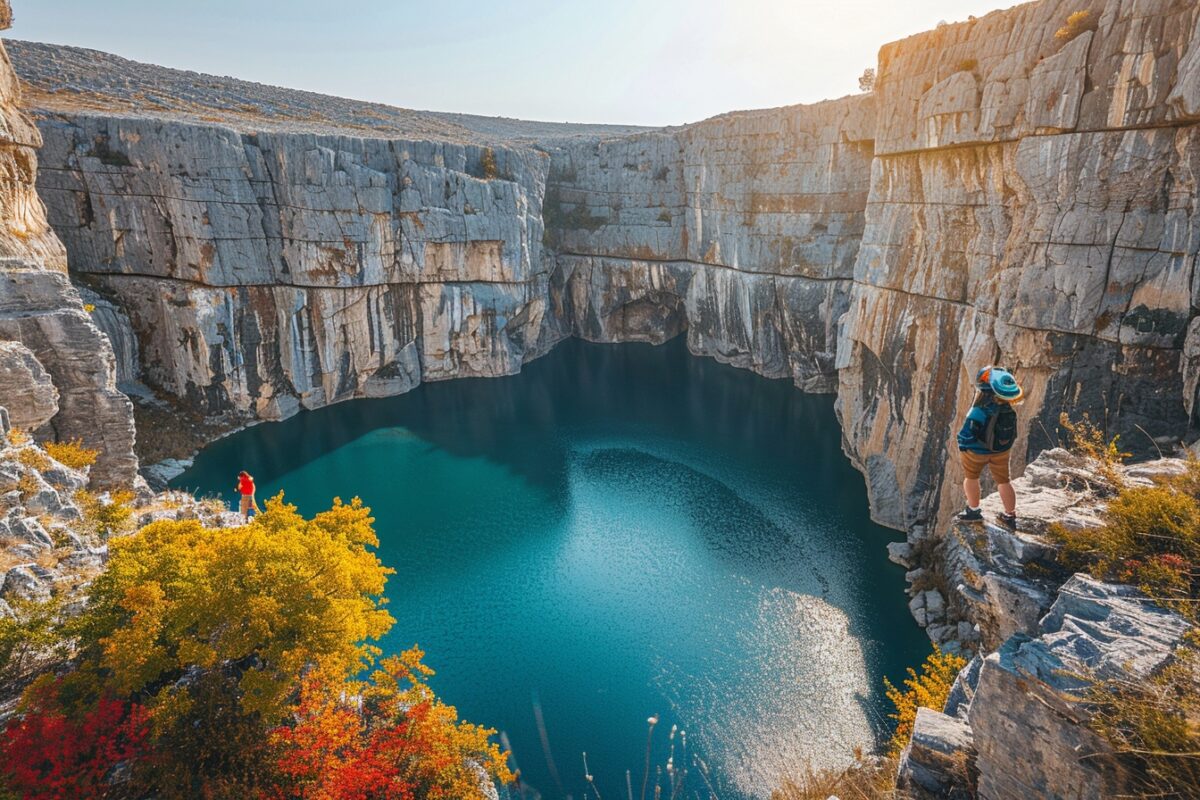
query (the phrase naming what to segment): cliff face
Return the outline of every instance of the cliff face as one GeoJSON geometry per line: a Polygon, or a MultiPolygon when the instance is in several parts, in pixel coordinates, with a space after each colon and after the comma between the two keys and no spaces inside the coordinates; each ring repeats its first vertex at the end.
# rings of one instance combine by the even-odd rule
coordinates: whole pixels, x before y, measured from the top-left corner
{"type": "Polygon", "coordinates": [[[1088,412],[1135,450],[1152,450],[1151,438],[1189,438],[1200,377],[1197,179],[1200,161],[1200,8],[1186,0],[1041,0],[884,46],[874,94],[808,106],[732,114],[687,127],[614,136],[559,131],[489,146],[480,121],[442,131],[428,114],[413,122],[396,110],[332,100],[324,117],[314,96],[160,70],[81,51],[13,43],[37,102],[45,147],[39,187],[71,256],[72,272],[129,315],[144,381],[206,413],[272,419],[339,399],[402,392],[427,379],[511,373],[567,334],[602,341],[659,341],[686,332],[691,351],[837,395],[847,453],[866,475],[874,517],[898,529],[941,518],[956,504],[960,473],[950,440],[980,365],[999,361],[1018,373],[1027,390],[1022,448],[1014,466],[1055,442],[1059,412],[1088,412]],[[398,137],[405,125],[437,142],[398,137]]]}
{"type": "Polygon", "coordinates": [[[1059,411],[1088,412],[1134,448],[1150,448],[1147,436],[1180,435],[1188,429],[1198,378],[1188,330],[1200,299],[1192,285],[1200,232],[1197,186],[1200,151],[1196,61],[1200,58],[1200,7],[1186,0],[1065,2],[1045,0],[930,32],[884,47],[880,54],[873,172],[864,233],[838,347],[839,409],[848,453],[866,475],[876,519],[899,528],[944,513],[957,503],[958,465],[948,444],[960,411],[971,401],[974,371],[986,363],[1002,363],[1017,373],[1026,389],[1023,448],[1018,461],[1052,444],[1059,411]],[[1076,11],[1087,11],[1083,22],[1057,35],[1076,11]]]}
{"type": "MultiPolygon", "coordinates": [[[[67,277],[67,254],[48,222],[36,189],[38,130],[19,108],[21,97],[17,79],[5,50],[0,44],[0,340],[16,343],[6,349],[1,405],[11,407],[12,418],[32,428],[26,431],[41,439],[80,440],[103,453],[91,476],[98,486],[131,482],[137,473],[132,412],[129,400],[116,389],[113,355],[107,339],[93,323],[67,277]]],[[[12,15],[7,0],[0,0],[0,29],[7,28],[12,15]]]]}
{"type": "Polygon", "coordinates": [[[834,344],[861,235],[870,174],[874,107],[871,96],[862,96],[808,106],[732,114],[680,129],[600,142],[581,142],[553,151],[545,213],[557,270],[556,310],[570,332],[595,341],[661,341],[686,329],[690,350],[773,377],[789,378],[806,391],[834,390],[834,344]]]}
{"type": "Polygon", "coordinates": [[[509,374],[553,342],[544,326],[549,277],[543,266],[541,207],[547,158],[533,151],[453,144],[290,133],[242,134],[227,128],[143,119],[82,116],[42,119],[47,141],[40,190],[72,256],[73,274],[127,311],[137,334],[144,380],[206,413],[272,420],[342,399],[403,393],[425,379],[509,374]]]}

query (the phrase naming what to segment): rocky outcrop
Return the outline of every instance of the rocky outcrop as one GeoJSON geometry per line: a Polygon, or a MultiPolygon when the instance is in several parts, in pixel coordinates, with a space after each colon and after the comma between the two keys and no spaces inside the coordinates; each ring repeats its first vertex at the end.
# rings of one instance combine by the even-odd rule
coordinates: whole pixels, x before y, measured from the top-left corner
{"type": "Polygon", "coordinates": [[[1191,625],[1176,613],[1159,608],[1133,588],[1102,583],[1078,574],[1064,586],[1033,637],[1021,633],[1010,637],[998,650],[964,670],[964,701],[953,697],[944,714],[921,709],[914,728],[913,743],[902,756],[899,780],[918,797],[943,797],[959,792],[987,800],[1018,797],[1072,798],[1121,796],[1136,789],[1110,744],[1087,725],[1091,712],[1083,696],[1093,680],[1145,680],[1170,661],[1191,625]]]}
{"type": "Polygon", "coordinates": [[[1020,462],[1054,443],[1059,411],[1089,411],[1130,446],[1152,451],[1151,437],[1187,435],[1196,383],[1188,335],[1198,297],[1192,281],[1200,236],[1197,179],[1200,162],[1200,129],[1190,100],[1195,84],[1185,69],[1200,53],[1200,7],[1187,0],[1040,1],[914,36],[881,49],[875,96],[878,110],[871,191],[849,304],[838,344],[838,406],[848,453],[866,475],[875,519],[900,528],[946,515],[962,475],[949,443],[958,416],[971,400],[974,370],[998,361],[1018,373],[1027,391],[1020,462]],[[1088,12],[1081,23],[1066,28],[1071,13],[1088,12]]]}
{"type": "MultiPolygon", "coordinates": [[[[1004,509],[997,494],[983,498],[984,523],[949,522],[939,527],[917,527],[910,531],[904,558],[909,583],[910,607],[933,641],[951,651],[990,653],[1014,635],[1036,636],[1041,620],[1055,601],[1060,586],[1053,542],[1045,536],[1048,527],[1055,524],[1079,530],[1100,527],[1112,488],[1098,473],[1096,463],[1057,447],[1040,454],[1013,483],[1019,499],[1019,530],[1013,531],[993,522],[1004,509]]],[[[1116,467],[1117,478],[1126,487],[1150,486],[1157,480],[1182,473],[1187,467],[1182,459],[1164,458],[1140,464],[1116,467]]]]}
{"type": "MultiPolygon", "coordinates": [[[[44,207],[35,187],[40,136],[32,121],[20,110],[20,87],[7,55],[0,44],[0,341],[6,342],[6,378],[0,386],[0,405],[10,406],[12,422],[44,438],[79,439],[103,454],[92,476],[98,485],[129,484],[137,474],[132,409],[128,399],[116,390],[113,357],[108,341],[90,320],[79,297],[66,278],[66,252],[47,221],[44,207]]],[[[0,0],[0,30],[12,16],[7,0],[0,0]]]]}
{"type": "Polygon", "coordinates": [[[0,345],[0,396],[6,398],[9,423],[23,430],[38,430],[59,412],[58,392],[48,374],[30,350],[18,341],[2,341],[0,345]]]}
{"type": "Polygon", "coordinates": [[[875,109],[870,95],[810,105],[732,114],[677,129],[597,142],[576,142],[553,151],[544,213],[556,264],[556,309],[568,332],[596,341],[662,341],[686,330],[689,350],[775,378],[789,378],[806,391],[830,391],[835,387],[834,344],[861,235],[870,174],[875,109]]]}

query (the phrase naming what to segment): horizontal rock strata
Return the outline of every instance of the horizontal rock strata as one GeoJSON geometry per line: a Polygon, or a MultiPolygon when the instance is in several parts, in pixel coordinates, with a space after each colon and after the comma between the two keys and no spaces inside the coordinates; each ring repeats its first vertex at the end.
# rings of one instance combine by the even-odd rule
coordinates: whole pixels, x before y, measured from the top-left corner
{"type": "Polygon", "coordinates": [[[972,396],[974,370],[997,360],[1017,372],[1027,390],[1016,469],[1056,441],[1059,412],[1085,412],[1141,454],[1163,441],[1191,438],[1200,373],[1197,176],[1200,165],[1200,8],[1187,0],[1040,0],[884,46],[874,93],[820,104],[724,115],[695,125],[622,135],[536,135],[463,118],[427,141],[388,137],[448,124],[400,110],[374,128],[361,123],[380,109],[337,99],[306,134],[299,109],[314,109],[314,96],[133,64],[101,54],[20,43],[46,143],[39,185],[77,276],[129,317],[142,380],[208,414],[270,419],[340,399],[400,392],[430,378],[509,374],[568,334],[599,341],[660,341],[686,333],[690,350],[816,391],[836,391],[848,456],[865,473],[874,518],[897,529],[944,520],[956,502],[961,473],[949,438],[972,396]],[[274,121],[228,107],[226,93],[282,110],[274,121]],[[138,112],[137,93],[157,99],[138,112]]]}

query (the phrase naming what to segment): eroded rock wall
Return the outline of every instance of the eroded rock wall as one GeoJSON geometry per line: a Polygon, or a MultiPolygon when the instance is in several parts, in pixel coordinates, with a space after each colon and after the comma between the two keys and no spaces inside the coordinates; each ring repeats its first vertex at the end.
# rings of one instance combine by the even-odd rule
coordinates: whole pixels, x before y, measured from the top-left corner
{"type": "Polygon", "coordinates": [[[47,143],[39,188],[72,256],[73,274],[126,311],[137,334],[143,380],[211,415],[274,419],[343,399],[401,393],[427,379],[510,374],[552,344],[556,335],[546,322],[549,275],[543,265],[541,204],[547,158],[537,151],[301,133],[241,133],[221,126],[83,115],[41,117],[47,143]]]}
{"type": "Polygon", "coordinates": [[[981,365],[1000,362],[1017,373],[1026,389],[1022,444],[1014,466],[1054,442],[1059,412],[1087,413],[1136,451],[1153,452],[1152,437],[1184,437],[1192,420],[1200,337],[1187,334],[1200,298],[1193,285],[1200,234],[1200,148],[1196,64],[1200,56],[1200,7],[1188,0],[1043,0],[908,38],[881,49],[875,96],[878,110],[871,189],[849,303],[838,343],[839,410],[848,454],[866,475],[874,517],[901,529],[946,514],[957,502],[961,474],[951,441],[957,421],[972,397],[974,373],[981,365]],[[1081,10],[1088,15],[1071,27],[1067,18],[1081,10]]]}
{"type": "MultiPolygon", "coordinates": [[[[115,386],[115,366],[109,342],[92,321],[67,277],[66,251],[49,224],[35,185],[38,168],[37,150],[43,142],[36,127],[20,108],[20,84],[4,49],[0,43],[0,340],[19,342],[33,362],[27,365],[31,375],[43,371],[49,378],[58,403],[49,419],[38,413],[17,414],[13,418],[35,427],[26,431],[41,439],[80,440],[101,453],[91,478],[98,486],[128,484],[136,477],[137,461],[133,448],[134,432],[131,404],[115,386]]],[[[26,410],[34,400],[29,396],[0,396],[0,405],[26,410]]],[[[12,15],[7,0],[0,0],[0,29],[7,28],[12,15]]]]}
{"type": "Polygon", "coordinates": [[[567,331],[595,341],[661,341],[686,330],[690,350],[776,378],[789,378],[806,391],[833,391],[836,323],[843,312],[861,233],[870,175],[875,108],[869,95],[810,105],[731,114],[686,127],[610,140],[577,142],[554,150],[544,210],[556,266],[556,307],[567,331]]]}

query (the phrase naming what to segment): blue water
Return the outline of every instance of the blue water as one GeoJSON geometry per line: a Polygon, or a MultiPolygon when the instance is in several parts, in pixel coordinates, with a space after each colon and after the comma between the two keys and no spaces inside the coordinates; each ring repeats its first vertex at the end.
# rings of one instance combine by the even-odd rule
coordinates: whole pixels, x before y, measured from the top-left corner
{"type": "Polygon", "coordinates": [[[532,797],[583,797],[583,751],[603,798],[624,798],[626,769],[639,797],[648,715],[659,714],[653,763],[666,764],[672,724],[687,732],[687,755],[676,736],[674,765],[689,764],[688,786],[704,792],[694,755],[700,755],[721,798],[765,798],[788,771],[843,762],[855,745],[871,746],[886,723],[881,676],[897,677],[926,654],[927,640],[906,611],[902,571],[886,560],[885,544],[899,535],[870,523],[863,481],[843,455],[831,397],[803,395],[788,384],[690,356],[682,344],[611,346],[570,341],[513,377],[428,383],[401,397],[345,403],[247,430],[207,447],[175,484],[233,500],[234,476],[244,467],[257,477],[260,500],[281,490],[308,515],[326,508],[334,496],[361,496],[374,510],[382,560],[396,570],[388,585],[389,609],[398,621],[382,646],[393,651],[419,642],[436,673],[432,686],[466,718],[504,731],[532,797]]]}

